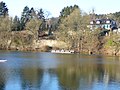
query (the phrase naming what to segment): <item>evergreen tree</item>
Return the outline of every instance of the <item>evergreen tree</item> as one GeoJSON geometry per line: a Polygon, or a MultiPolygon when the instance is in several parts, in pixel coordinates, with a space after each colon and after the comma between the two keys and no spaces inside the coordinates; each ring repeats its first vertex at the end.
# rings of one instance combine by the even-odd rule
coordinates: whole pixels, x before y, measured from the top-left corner
{"type": "Polygon", "coordinates": [[[74,10],[79,8],[79,6],[77,5],[73,5],[75,6],[70,6],[64,7],[60,13],[60,16],[61,18],[66,17],[71,14],[74,10]]]}
{"type": "Polygon", "coordinates": [[[30,14],[29,19],[29,20],[33,18],[36,18],[37,17],[36,12],[33,7],[32,7],[29,12],[29,16],[30,14]]]}
{"type": "Polygon", "coordinates": [[[30,17],[29,11],[30,11],[28,6],[25,6],[22,13],[21,20],[24,24],[25,23],[29,20],[29,15],[30,17]]]}
{"type": "Polygon", "coordinates": [[[64,7],[60,13],[59,19],[58,23],[61,23],[61,21],[72,13],[75,9],[79,9],[79,6],[77,5],[73,5],[75,6],[70,6],[64,7]]]}
{"type": "Polygon", "coordinates": [[[20,29],[20,21],[18,17],[16,15],[13,20],[12,27],[12,31],[19,31],[20,29]]]}
{"type": "Polygon", "coordinates": [[[37,15],[38,19],[42,21],[42,23],[40,27],[40,32],[46,29],[46,25],[44,13],[43,9],[39,9],[37,12],[37,15]]]}
{"type": "Polygon", "coordinates": [[[33,6],[30,10],[28,6],[25,7],[24,7],[21,18],[21,29],[24,29],[27,22],[34,18],[36,18],[43,21],[42,22],[43,24],[41,26],[42,28],[45,27],[45,23],[44,25],[45,21],[45,19],[43,10],[41,9],[36,12],[36,10],[34,10],[33,6]]]}
{"type": "Polygon", "coordinates": [[[37,13],[38,19],[42,20],[43,22],[45,19],[43,9],[39,9],[37,13]]]}
{"type": "Polygon", "coordinates": [[[25,27],[26,22],[27,24],[27,20],[28,22],[31,17],[30,12],[30,10],[28,6],[25,6],[22,13],[20,23],[21,23],[20,28],[20,30],[23,30],[25,27]]]}
{"type": "Polygon", "coordinates": [[[2,0],[0,3],[0,16],[4,16],[4,18],[7,14],[8,16],[8,9],[6,3],[5,4],[2,0]]]}

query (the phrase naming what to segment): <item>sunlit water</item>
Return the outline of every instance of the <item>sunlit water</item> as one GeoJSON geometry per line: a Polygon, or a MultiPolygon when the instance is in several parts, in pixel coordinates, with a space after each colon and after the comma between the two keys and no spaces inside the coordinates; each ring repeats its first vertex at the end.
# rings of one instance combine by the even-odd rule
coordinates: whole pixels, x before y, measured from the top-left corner
{"type": "Polygon", "coordinates": [[[119,57],[105,57],[93,55],[92,56],[88,55],[70,54],[58,54],[46,53],[30,52],[26,52],[4,51],[0,51],[0,59],[7,59],[7,62],[1,63],[0,64],[0,90],[120,90],[120,61],[119,57]]]}

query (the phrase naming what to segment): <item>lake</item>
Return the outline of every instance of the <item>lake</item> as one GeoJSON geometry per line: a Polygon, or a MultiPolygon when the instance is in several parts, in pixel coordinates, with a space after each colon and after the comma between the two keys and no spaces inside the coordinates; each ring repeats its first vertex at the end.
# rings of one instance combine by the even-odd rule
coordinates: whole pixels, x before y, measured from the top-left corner
{"type": "Polygon", "coordinates": [[[109,57],[94,55],[89,55],[69,54],[57,54],[49,53],[31,52],[27,52],[7,51],[0,51],[0,58],[3,59],[7,59],[7,62],[1,63],[0,64],[0,90],[120,90],[120,58],[118,57],[109,57]]]}

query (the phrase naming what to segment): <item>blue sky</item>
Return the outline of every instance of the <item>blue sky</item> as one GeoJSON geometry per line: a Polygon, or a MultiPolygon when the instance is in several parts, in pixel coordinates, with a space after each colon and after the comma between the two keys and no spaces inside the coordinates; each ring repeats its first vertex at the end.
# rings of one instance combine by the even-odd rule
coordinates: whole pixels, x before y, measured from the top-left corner
{"type": "MultiPolygon", "coordinates": [[[[120,0],[3,0],[5,2],[9,10],[9,15],[12,16],[16,16],[14,15],[21,16],[21,12],[22,12],[24,7],[27,6],[30,8],[33,7],[36,9],[38,9],[43,8],[45,11],[49,11],[51,14],[51,16],[55,17],[59,16],[60,12],[64,7],[76,4],[84,11],[88,13],[89,12],[92,10],[93,7],[95,9],[95,13],[100,14],[104,14],[111,13],[115,12],[120,11],[120,0]]],[[[3,1],[1,0],[0,1],[3,1]]]]}

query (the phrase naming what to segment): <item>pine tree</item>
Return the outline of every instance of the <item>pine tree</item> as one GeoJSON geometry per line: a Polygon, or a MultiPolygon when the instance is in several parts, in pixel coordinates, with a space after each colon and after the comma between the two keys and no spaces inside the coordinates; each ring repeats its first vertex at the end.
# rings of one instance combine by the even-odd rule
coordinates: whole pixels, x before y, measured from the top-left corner
{"type": "Polygon", "coordinates": [[[8,16],[8,9],[6,3],[5,4],[2,0],[0,3],[0,16],[4,16],[4,18],[7,14],[8,16]]]}
{"type": "Polygon", "coordinates": [[[29,20],[29,15],[30,17],[29,11],[30,11],[28,6],[25,6],[22,13],[21,20],[24,24],[25,23],[29,20]]]}
{"type": "Polygon", "coordinates": [[[38,10],[37,14],[38,18],[39,19],[43,21],[45,20],[43,9],[39,9],[41,10],[38,10]]]}
{"type": "Polygon", "coordinates": [[[20,21],[18,17],[19,16],[15,16],[13,20],[12,27],[12,31],[19,31],[20,29],[20,21]]]}

